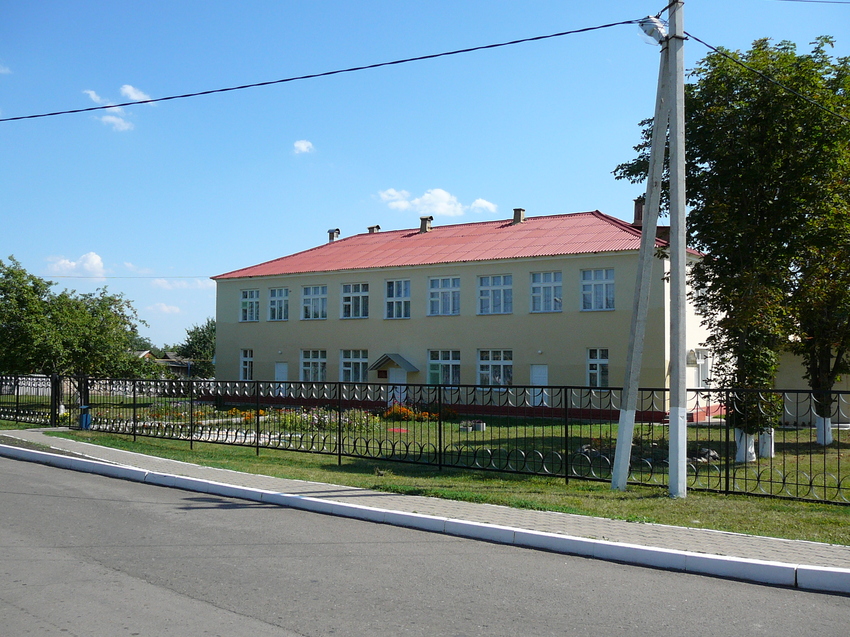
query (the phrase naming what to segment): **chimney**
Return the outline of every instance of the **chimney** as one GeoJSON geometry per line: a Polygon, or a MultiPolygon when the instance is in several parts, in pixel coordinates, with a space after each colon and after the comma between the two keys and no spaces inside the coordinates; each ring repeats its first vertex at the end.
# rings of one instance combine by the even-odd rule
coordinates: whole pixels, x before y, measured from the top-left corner
{"type": "Polygon", "coordinates": [[[368,232],[369,234],[373,234],[379,232],[381,228],[380,229],[380,225],[374,225],[368,227],[368,232]]]}
{"type": "Polygon", "coordinates": [[[338,237],[339,239],[340,229],[338,228],[334,229],[329,229],[328,232],[328,241],[329,243],[334,242],[338,237]]]}
{"type": "Polygon", "coordinates": [[[641,195],[634,200],[634,220],[632,225],[636,227],[642,227],[643,216],[644,212],[645,199],[645,195],[641,195]]]}
{"type": "Polygon", "coordinates": [[[425,233],[430,232],[432,228],[431,223],[433,220],[433,216],[423,216],[419,218],[421,223],[419,233],[425,233]]]}
{"type": "Polygon", "coordinates": [[[513,211],[514,215],[512,224],[515,225],[523,223],[525,220],[525,209],[521,208],[514,208],[513,211]]]}

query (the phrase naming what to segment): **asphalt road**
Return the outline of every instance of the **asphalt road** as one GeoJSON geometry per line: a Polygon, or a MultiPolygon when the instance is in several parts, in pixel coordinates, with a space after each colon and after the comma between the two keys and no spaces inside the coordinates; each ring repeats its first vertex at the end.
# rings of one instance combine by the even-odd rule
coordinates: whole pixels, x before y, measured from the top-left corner
{"type": "Polygon", "coordinates": [[[850,599],[622,565],[481,542],[94,476],[0,458],[0,637],[26,635],[207,635],[532,636],[581,634],[614,635],[792,635],[847,636],[850,624],[850,599]]]}

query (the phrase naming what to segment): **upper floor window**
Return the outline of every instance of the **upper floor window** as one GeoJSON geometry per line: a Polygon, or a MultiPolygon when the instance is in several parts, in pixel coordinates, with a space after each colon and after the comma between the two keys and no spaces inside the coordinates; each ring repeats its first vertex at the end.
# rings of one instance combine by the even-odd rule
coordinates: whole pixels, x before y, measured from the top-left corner
{"type": "Polygon", "coordinates": [[[410,318],[411,314],[410,307],[410,299],[411,295],[410,280],[405,280],[386,281],[386,312],[385,317],[388,319],[410,318]]]}
{"type": "Polygon", "coordinates": [[[582,289],[582,310],[614,310],[614,269],[595,269],[581,271],[582,289]]]}
{"type": "Polygon", "coordinates": [[[588,386],[593,387],[609,387],[608,374],[608,348],[588,348],[587,371],[588,386]]]}
{"type": "Polygon", "coordinates": [[[550,272],[544,272],[532,273],[531,278],[531,312],[560,312],[562,309],[562,274],[559,270],[550,272]]]}
{"type": "Polygon", "coordinates": [[[369,283],[342,284],[342,297],[341,318],[368,318],[369,312],[369,283]]]}
{"type": "Polygon", "coordinates": [[[460,350],[429,350],[429,356],[428,379],[429,384],[456,385],[460,384],[460,350]]]}
{"type": "Polygon", "coordinates": [[[319,319],[327,319],[327,285],[320,285],[318,286],[304,286],[302,289],[302,319],[308,320],[319,319]]]}
{"type": "Polygon", "coordinates": [[[431,278],[429,281],[429,315],[458,315],[460,312],[460,277],[444,277],[442,278],[431,278]]]}
{"type": "Polygon", "coordinates": [[[512,350],[479,350],[478,355],[478,385],[484,385],[508,386],[512,385],[512,350]]]}
{"type": "Polygon", "coordinates": [[[259,289],[241,290],[240,322],[248,322],[259,321],[259,289]]]}
{"type": "Polygon", "coordinates": [[[368,368],[368,350],[358,350],[341,350],[341,358],[340,381],[345,382],[358,383],[367,382],[368,368]]]}
{"type": "Polygon", "coordinates": [[[308,382],[322,382],[326,381],[327,362],[327,350],[301,350],[301,381],[308,382]]]}
{"type": "Polygon", "coordinates": [[[271,288],[269,291],[269,306],[268,321],[284,321],[289,319],[289,292],[288,288],[271,288]]]}
{"type": "Polygon", "coordinates": [[[245,381],[253,380],[253,349],[242,349],[240,352],[240,380],[245,381]]]}
{"type": "Polygon", "coordinates": [[[502,275],[480,276],[478,278],[479,287],[478,302],[478,314],[508,314],[512,313],[512,275],[502,275]]]}

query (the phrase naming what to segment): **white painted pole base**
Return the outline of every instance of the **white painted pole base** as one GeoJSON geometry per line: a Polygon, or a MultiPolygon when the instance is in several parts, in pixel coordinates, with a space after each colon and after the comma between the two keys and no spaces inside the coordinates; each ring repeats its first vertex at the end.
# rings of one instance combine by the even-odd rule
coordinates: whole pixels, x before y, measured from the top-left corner
{"type": "Polygon", "coordinates": [[[687,496],[687,411],[685,407],[671,407],[669,421],[669,438],[670,442],[669,457],[669,496],[676,498],[683,498],[687,496]]]}
{"type": "Polygon", "coordinates": [[[771,458],[775,457],[775,437],[773,427],[759,432],[759,458],[771,458]]]}
{"type": "Polygon", "coordinates": [[[744,463],[756,461],[755,445],[754,436],[745,432],[739,428],[735,428],[734,432],[736,447],[736,452],[735,463],[744,463]]]}
{"type": "Polygon", "coordinates": [[[621,409],[620,413],[618,426],[617,443],[612,478],[612,489],[624,491],[626,490],[630,466],[632,443],[634,428],[636,410],[621,409]]]}

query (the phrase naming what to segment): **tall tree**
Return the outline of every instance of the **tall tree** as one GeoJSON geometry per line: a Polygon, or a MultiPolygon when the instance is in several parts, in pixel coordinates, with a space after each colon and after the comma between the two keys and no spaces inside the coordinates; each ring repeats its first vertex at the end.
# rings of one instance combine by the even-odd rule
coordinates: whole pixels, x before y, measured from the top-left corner
{"type": "Polygon", "coordinates": [[[208,318],[202,325],[194,325],[186,330],[186,340],[177,347],[177,354],[192,361],[191,366],[191,375],[200,378],[213,378],[215,374],[215,366],[213,361],[215,353],[215,332],[216,324],[214,318],[208,318]]]}
{"type": "MultiPolygon", "coordinates": [[[[815,360],[831,357],[833,371],[844,369],[836,361],[850,345],[850,332],[839,342],[836,326],[842,311],[825,313],[823,309],[843,307],[850,292],[850,271],[837,269],[839,247],[829,239],[831,231],[845,233],[850,221],[850,124],[835,113],[847,117],[850,100],[850,59],[833,59],[826,53],[833,39],[823,36],[813,43],[812,53],[799,55],[793,43],[757,40],[748,52],[721,50],[708,54],[691,73],[686,90],[686,131],[688,163],[689,240],[706,255],[690,274],[696,293],[694,301],[711,333],[709,341],[717,360],[715,377],[722,383],[753,390],[772,388],[781,350],[792,347],[815,360]]],[[[744,393],[730,417],[733,423],[754,433],[776,420],[775,409],[755,408],[756,395],[744,393]]],[[[637,148],[638,158],[615,168],[615,176],[638,182],[645,176],[651,123],[644,122],[643,141],[637,148]]],[[[831,389],[836,376],[817,372],[809,365],[808,379],[815,390],[831,389]]]]}
{"type": "Polygon", "coordinates": [[[47,301],[51,296],[52,282],[46,281],[28,273],[14,257],[10,257],[8,265],[0,259],[0,334],[2,338],[0,345],[0,373],[22,374],[34,372],[39,366],[40,354],[44,349],[48,324],[46,312],[47,301]]]}

